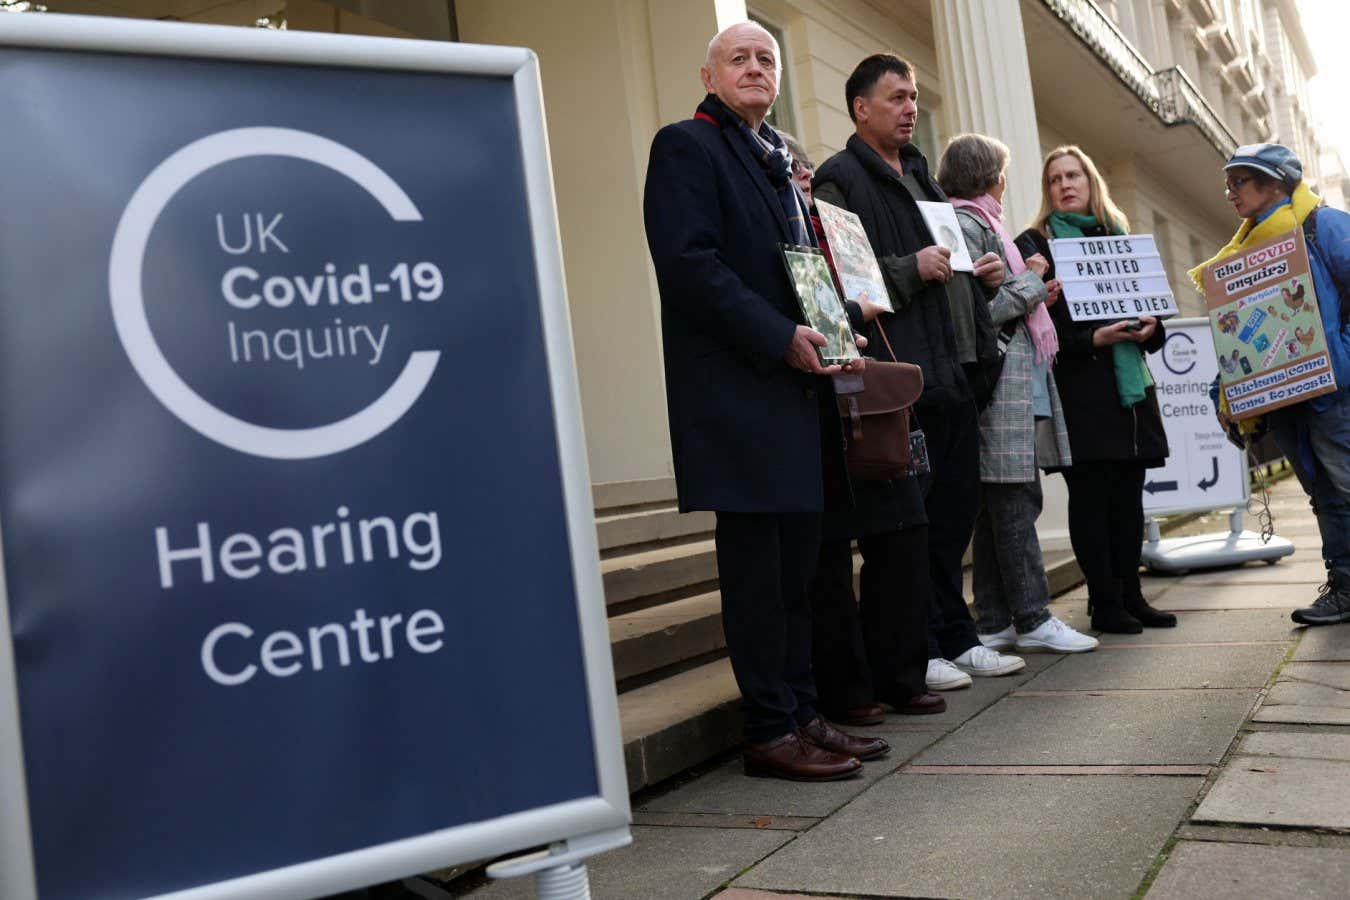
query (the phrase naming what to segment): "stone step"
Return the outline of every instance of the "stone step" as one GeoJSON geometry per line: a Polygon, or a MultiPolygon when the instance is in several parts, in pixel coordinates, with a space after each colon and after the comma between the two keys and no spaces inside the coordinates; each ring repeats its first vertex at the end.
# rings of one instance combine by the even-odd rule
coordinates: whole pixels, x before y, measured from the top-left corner
{"type": "Polygon", "coordinates": [[[717,576],[714,542],[709,539],[661,547],[601,560],[600,565],[604,586],[607,606],[611,607],[638,599],[680,590],[715,580],[717,576]]]}
{"type": "Polygon", "coordinates": [[[680,513],[674,505],[609,514],[597,513],[596,522],[599,549],[603,552],[638,545],[711,534],[715,526],[715,515],[710,512],[680,513]]]}
{"type": "Polygon", "coordinates": [[[722,627],[721,599],[719,592],[714,591],[610,618],[609,623],[611,647],[616,678],[619,682],[680,664],[726,648],[722,627]]]}
{"type": "MultiPolygon", "coordinates": [[[[664,678],[619,695],[619,702],[630,791],[653,785],[733,747],[740,741],[739,695],[728,660],[724,658],[664,678]]],[[[720,594],[711,591],[610,619],[610,629],[616,676],[620,680],[669,668],[704,654],[726,649],[721,627],[720,594]]],[[[1081,574],[1071,552],[1046,553],[1045,561],[1052,594],[1059,594],[1081,582],[1081,574]]],[[[855,556],[855,590],[860,560],[855,556]]]]}
{"type": "Polygon", "coordinates": [[[600,483],[592,485],[593,505],[597,512],[625,507],[656,503],[674,503],[676,496],[675,478],[666,477],[620,482],[600,483]]]}
{"type": "Polygon", "coordinates": [[[618,697],[629,792],[655,784],[733,747],[740,741],[741,721],[738,691],[728,659],[722,659],[670,677],[618,697]]]}

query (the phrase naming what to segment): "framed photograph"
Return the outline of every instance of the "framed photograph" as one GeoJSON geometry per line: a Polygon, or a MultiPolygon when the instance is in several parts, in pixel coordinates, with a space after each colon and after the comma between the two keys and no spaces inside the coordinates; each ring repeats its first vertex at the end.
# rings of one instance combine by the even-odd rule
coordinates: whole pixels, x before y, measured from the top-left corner
{"type": "Polygon", "coordinates": [[[890,312],[894,310],[872,247],[860,219],[854,212],[817,200],[816,205],[827,237],[845,300],[856,301],[865,300],[890,312]]]}
{"type": "Polygon", "coordinates": [[[782,251],[795,294],[809,326],[825,336],[828,344],[817,348],[822,365],[842,364],[860,357],[847,314],[837,292],[823,252],[817,248],[783,244],[782,251]]]}
{"type": "Polygon", "coordinates": [[[950,203],[925,201],[916,201],[918,208],[936,243],[951,250],[950,264],[953,271],[973,272],[973,260],[965,243],[962,231],[956,215],[955,208],[950,203]]]}

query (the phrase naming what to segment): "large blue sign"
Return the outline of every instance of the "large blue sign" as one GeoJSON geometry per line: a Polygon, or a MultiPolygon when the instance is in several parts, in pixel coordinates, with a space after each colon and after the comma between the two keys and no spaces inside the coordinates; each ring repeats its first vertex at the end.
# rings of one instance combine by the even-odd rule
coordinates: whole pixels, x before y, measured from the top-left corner
{"type": "Polygon", "coordinates": [[[559,440],[558,359],[541,315],[541,272],[524,144],[517,84],[509,77],[184,58],[43,47],[0,46],[0,122],[0,526],[36,893],[43,898],[132,897],[182,891],[602,795],[602,756],[587,669],[578,589],[576,532],[569,533],[565,454],[559,440]]]}

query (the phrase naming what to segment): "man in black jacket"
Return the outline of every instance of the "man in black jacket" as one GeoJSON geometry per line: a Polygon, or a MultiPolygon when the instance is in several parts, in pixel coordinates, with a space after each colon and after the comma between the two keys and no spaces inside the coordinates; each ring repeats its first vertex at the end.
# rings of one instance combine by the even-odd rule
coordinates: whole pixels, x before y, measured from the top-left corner
{"type": "Polygon", "coordinates": [[[716,545],[727,648],[743,698],[746,774],[814,780],[848,777],[859,769],[859,761],[886,753],[885,742],[847,736],[817,716],[810,662],[811,615],[807,592],[817,559],[823,503],[822,447],[839,449],[838,437],[822,436],[821,409],[834,400],[828,376],[840,367],[822,367],[817,352],[827,338],[803,324],[779,244],[814,245],[803,197],[791,180],[790,158],[779,137],[762,121],[776,98],[780,65],[776,40],[758,25],[741,22],[713,38],[701,76],[708,93],[693,119],[664,127],[653,140],[644,197],[645,227],[661,295],[664,357],[672,449],[681,510],[713,510],[717,512],[716,545]]]}
{"type": "Polygon", "coordinates": [[[888,283],[896,311],[877,318],[900,359],[921,366],[926,386],[919,407],[919,419],[927,439],[932,472],[925,485],[925,506],[929,522],[929,566],[931,582],[929,688],[948,689],[970,685],[969,675],[1004,675],[1024,668],[1024,660],[987,649],[980,642],[963,596],[962,557],[972,535],[978,507],[978,411],[962,365],[979,366],[979,316],[989,317],[980,282],[996,288],[1004,270],[995,253],[977,260],[975,273],[952,272],[949,249],[936,245],[915,201],[946,202],[946,197],[930,176],[925,158],[911,141],[917,116],[917,89],[910,64],[892,55],[879,53],[860,62],[846,83],[846,101],[856,129],[844,150],[829,159],[816,171],[814,197],[859,214],[888,283]]]}

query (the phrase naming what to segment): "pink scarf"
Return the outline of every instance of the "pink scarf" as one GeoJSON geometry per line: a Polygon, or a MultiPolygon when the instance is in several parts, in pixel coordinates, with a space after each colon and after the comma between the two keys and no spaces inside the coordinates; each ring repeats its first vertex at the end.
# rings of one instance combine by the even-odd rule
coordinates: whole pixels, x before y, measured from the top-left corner
{"type": "MultiPolygon", "coordinates": [[[[983,217],[1002,242],[1009,269],[1014,277],[1028,270],[1023,257],[1003,223],[1003,209],[1000,203],[988,193],[971,200],[953,197],[950,202],[956,207],[973,210],[983,217]]],[[[1025,321],[1037,353],[1036,360],[1043,364],[1053,363],[1059,348],[1055,327],[1044,304],[1040,304],[1025,316],[1025,321]]]]}

